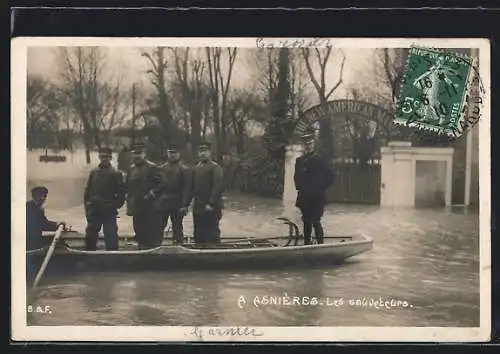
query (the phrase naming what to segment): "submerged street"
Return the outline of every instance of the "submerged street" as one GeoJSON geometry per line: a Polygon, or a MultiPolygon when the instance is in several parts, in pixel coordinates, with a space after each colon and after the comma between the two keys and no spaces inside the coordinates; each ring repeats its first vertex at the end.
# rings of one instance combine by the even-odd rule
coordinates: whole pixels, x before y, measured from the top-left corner
{"type": "MultiPolygon", "coordinates": [[[[479,220],[477,211],[441,209],[383,209],[376,206],[344,205],[328,205],[324,219],[325,233],[331,235],[364,234],[374,239],[374,250],[347,260],[342,266],[319,269],[265,271],[108,273],[46,278],[42,282],[34,305],[50,306],[51,313],[29,314],[28,325],[136,325],[329,326],[479,326],[479,220]],[[316,297],[324,302],[320,305],[292,303],[293,297],[316,297]],[[262,298],[286,296],[291,300],[289,305],[270,304],[262,298]],[[373,306],[374,301],[391,303],[395,306],[373,306]]],[[[67,221],[77,231],[84,232],[85,226],[82,198],[86,172],[53,168],[53,164],[28,168],[28,189],[35,184],[43,184],[50,189],[45,211],[50,219],[67,221]]],[[[281,201],[226,193],[226,207],[221,224],[222,234],[228,236],[261,236],[286,235],[288,228],[274,219],[282,214],[281,201]]],[[[132,234],[131,218],[126,216],[124,208],[120,211],[119,232],[132,234]]],[[[192,233],[192,220],[190,214],[184,221],[185,233],[192,233]]]]}

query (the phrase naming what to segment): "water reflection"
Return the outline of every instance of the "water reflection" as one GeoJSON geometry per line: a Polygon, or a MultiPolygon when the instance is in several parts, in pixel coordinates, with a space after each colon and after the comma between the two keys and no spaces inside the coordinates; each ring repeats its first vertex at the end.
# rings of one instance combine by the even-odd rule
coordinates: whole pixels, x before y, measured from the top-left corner
{"type": "Polygon", "coordinates": [[[104,312],[110,309],[117,300],[122,302],[122,299],[117,299],[113,296],[114,294],[113,290],[118,284],[111,282],[107,279],[102,277],[96,277],[91,275],[89,276],[84,276],[83,280],[87,285],[82,294],[83,306],[87,312],[104,312]]]}
{"type": "Polygon", "coordinates": [[[217,305],[220,281],[216,276],[204,275],[210,277],[198,287],[181,274],[172,273],[163,275],[170,280],[167,282],[155,282],[150,280],[154,277],[142,277],[136,281],[136,299],[132,306],[133,309],[134,323],[138,324],[161,325],[217,325],[219,321],[217,317],[220,310],[217,305]]]}
{"type": "Polygon", "coordinates": [[[321,323],[322,311],[322,306],[326,306],[325,295],[324,275],[323,271],[311,271],[302,276],[298,273],[290,274],[284,274],[283,279],[278,281],[281,285],[278,290],[266,295],[272,296],[277,296],[281,297],[282,305],[265,305],[261,304],[258,311],[261,317],[269,319],[278,326],[288,326],[292,325],[309,326],[317,325],[321,323]],[[318,304],[314,305],[313,297],[317,299],[318,304]]]}
{"type": "MultiPolygon", "coordinates": [[[[163,274],[169,281],[157,281],[158,274],[145,273],[125,279],[126,275],[109,273],[100,277],[88,277],[84,280],[87,285],[81,294],[82,302],[81,311],[91,317],[92,312],[98,323],[109,325],[193,325],[219,325],[219,315],[222,311],[218,306],[219,293],[224,280],[220,275],[214,274],[197,286],[192,277],[179,274],[163,274]]],[[[74,320],[79,321],[76,317],[74,320]]]]}

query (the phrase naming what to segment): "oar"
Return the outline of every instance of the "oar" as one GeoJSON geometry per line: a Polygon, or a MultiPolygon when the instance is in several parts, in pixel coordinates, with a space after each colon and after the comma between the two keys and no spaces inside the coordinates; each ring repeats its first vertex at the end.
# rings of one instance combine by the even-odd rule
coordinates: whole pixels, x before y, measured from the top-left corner
{"type": "Polygon", "coordinates": [[[33,284],[33,288],[35,288],[39,282],[44,273],[47,266],[54,252],[56,244],[61,236],[64,229],[64,225],[60,225],[56,232],[48,251],[40,268],[36,276],[33,284]]]}

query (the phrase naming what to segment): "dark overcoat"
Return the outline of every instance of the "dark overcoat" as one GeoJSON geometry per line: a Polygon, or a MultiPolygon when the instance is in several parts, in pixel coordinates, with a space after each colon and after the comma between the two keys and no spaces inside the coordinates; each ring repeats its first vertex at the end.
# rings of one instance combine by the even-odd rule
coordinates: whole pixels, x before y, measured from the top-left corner
{"type": "Polygon", "coordinates": [[[139,164],[133,164],[130,169],[126,179],[127,195],[127,215],[131,216],[142,213],[148,213],[153,206],[154,202],[158,195],[159,189],[161,185],[161,176],[157,165],[147,160],[139,164]],[[151,192],[151,198],[146,196],[151,192]]]}
{"type": "Polygon", "coordinates": [[[326,191],[334,183],[334,173],[332,168],[320,156],[315,153],[309,153],[297,158],[295,165],[294,177],[295,187],[298,192],[296,206],[302,207],[304,201],[314,199],[318,201],[326,202],[326,191]]]}
{"type": "Polygon", "coordinates": [[[26,246],[27,250],[31,250],[41,248],[47,244],[44,240],[42,234],[43,231],[56,231],[58,226],[57,222],[48,220],[45,214],[44,208],[35,203],[32,199],[31,201],[26,202],[26,246]]]}
{"type": "Polygon", "coordinates": [[[192,181],[192,170],[181,162],[175,163],[167,162],[159,167],[159,171],[161,179],[160,185],[158,189],[158,196],[155,201],[155,205],[159,210],[168,211],[174,211],[178,210],[182,207],[187,207],[190,203],[189,198],[191,193],[192,181]]]}
{"type": "Polygon", "coordinates": [[[211,205],[215,211],[219,211],[223,209],[223,204],[222,195],[225,189],[224,182],[224,174],[223,169],[217,162],[210,160],[206,162],[200,162],[194,167],[193,172],[192,192],[193,200],[193,214],[202,214],[206,205],[211,205]]]}
{"type": "Polygon", "coordinates": [[[95,213],[102,215],[107,215],[116,214],[118,209],[124,205],[125,199],[125,186],[122,173],[111,166],[104,166],[100,165],[91,171],[84,192],[84,198],[85,208],[87,215],[95,213]]]}

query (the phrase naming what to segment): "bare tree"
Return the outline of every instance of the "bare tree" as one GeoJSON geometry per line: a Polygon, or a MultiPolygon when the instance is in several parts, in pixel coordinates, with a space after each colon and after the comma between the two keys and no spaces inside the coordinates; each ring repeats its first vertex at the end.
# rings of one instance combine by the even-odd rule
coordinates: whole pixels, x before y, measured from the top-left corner
{"type": "Polygon", "coordinates": [[[248,123],[252,120],[259,120],[266,110],[265,109],[262,100],[253,92],[245,90],[235,90],[230,97],[228,105],[228,115],[230,119],[230,127],[232,128],[235,141],[237,155],[241,157],[245,154],[245,150],[246,140],[248,135],[247,128],[248,123]]]}
{"type": "Polygon", "coordinates": [[[290,50],[290,62],[289,81],[290,85],[289,108],[291,117],[295,124],[300,117],[301,112],[305,111],[310,105],[311,98],[309,94],[309,90],[311,82],[305,63],[300,54],[300,50],[290,50]]]}
{"type": "Polygon", "coordinates": [[[110,68],[107,64],[107,55],[98,47],[78,47],[70,48],[66,47],[58,49],[59,69],[59,74],[62,84],[61,88],[69,105],[76,114],[82,124],[87,163],[90,163],[90,152],[94,146],[101,147],[103,142],[109,142],[110,131],[120,123],[125,115],[125,110],[120,92],[121,76],[110,74],[110,68]]]}
{"type": "MultiPolygon", "coordinates": [[[[363,100],[377,105],[385,109],[393,115],[395,114],[397,97],[399,89],[403,76],[408,53],[408,49],[404,48],[382,48],[374,50],[372,71],[368,73],[364,70],[358,74],[361,79],[350,87],[351,93],[355,93],[356,99],[363,100]]],[[[383,121],[377,121],[377,129],[376,134],[378,139],[389,140],[395,136],[399,136],[404,137],[408,133],[404,127],[395,127],[392,117],[383,121]]]]}
{"type": "Polygon", "coordinates": [[[75,123],[74,116],[68,109],[67,103],[62,91],[54,84],[39,76],[28,74],[27,81],[27,138],[28,148],[41,145],[47,146],[56,143],[58,149],[68,148],[72,149],[72,134],[75,123]]]}
{"type": "Polygon", "coordinates": [[[408,49],[400,48],[385,48],[376,50],[376,56],[378,59],[376,66],[376,74],[377,78],[385,87],[386,96],[378,96],[382,104],[387,100],[391,107],[394,111],[397,98],[397,95],[404,72],[404,68],[408,55],[408,49]]]}
{"type": "Polygon", "coordinates": [[[146,58],[150,66],[147,72],[150,77],[150,81],[156,90],[157,96],[157,107],[152,107],[150,111],[151,114],[157,117],[162,131],[165,142],[169,143],[173,135],[173,129],[174,125],[172,113],[172,109],[167,92],[167,72],[166,70],[168,66],[167,56],[165,52],[165,47],[157,47],[150,52],[142,51],[142,56],[146,58]]]}
{"type": "Polygon", "coordinates": [[[357,74],[359,80],[350,86],[351,90],[355,90],[358,98],[378,105],[390,111],[394,112],[399,88],[404,73],[404,69],[408,54],[408,49],[404,48],[381,48],[379,49],[374,49],[370,62],[371,66],[371,72],[369,68],[365,68],[357,74]]]}
{"type": "MultiPolygon", "coordinates": [[[[346,60],[344,53],[340,50],[336,51],[342,58],[339,68],[339,72],[337,82],[329,89],[327,88],[326,79],[326,67],[331,57],[332,51],[331,46],[324,49],[314,48],[312,50],[319,66],[319,77],[315,76],[312,65],[311,50],[310,48],[301,48],[301,50],[309,77],[317,93],[320,104],[326,108],[329,99],[342,83],[344,65],[346,60]]],[[[322,153],[329,159],[333,159],[334,154],[333,149],[333,138],[332,123],[330,117],[322,117],[319,122],[320,128],[320,148],[322,153]]]]}
{"type": "Polygon", "coordinates": [[[217,48],[206,47],[206,56],[208,64],[208,68],[210,88],[210,96],[212,101],[213,117],[214,131],[216,143],[216,155],[218,160],[222,161],[227,148],[226,128],[227,124],[226,110],[228,94],[230,86],[234,64],[237,56],[237,48],[227,48],[227,59],[228,59],[226,76],[221,66],[222,48],[216,47],[217,48]]]}
{"type": "Polygon", "coordinates": [[[259,48],[254,52],[255,54],[252,58],[253,64],[256,70],[256,78],[255,78],[258,90],[260,91],[267,102],[271,102],[276,91],[278,83],[279,61],[279,48],[259,48]]]}
{"type": "Polygon", "coordinates": [[[42,129],[43,125],[53,131],[55,127],[53,126],[54,120],[55,110],[59,108],[59,105],[56,96],[56,92],[51,84],[41,77],[28,74],[27,81],[27,103],[26,107],[27,121],[27,136],[28,148],[30,148],[34,145],[36,145],[39,138],[38,134],[42,129]]]}
{"type": "Polygon", "coordinates": [[[173,58],[174,56],[175,78],[174,83],[178,91],[177,98],[178,96],[182,110],[181,114],[184,122],[186,136],[191,146],[191,151],[196,151],[198,147],[202,132],[202,125],[203,114],[208,98],[208,88],[205,82],[205,73],[206,63],[199,59],[192,59],[190,55],[190,48],[181,49],[179,48],[172,48],[173,58]]]}
{"type": "Polygon", "coordinates": [[[175,108],[179,108],[177,113],[181,116],[182,126],[184,130],[186,141],[189,141],[191,127],[190,120],[191,108],[193,103],[192,98],[192,91],[189,82],[190,77],[189,64],[189,59],[190,47],[185,48],[169,48],[172,53],[174,68],[174,77],[171,84],[171,90],[175,108]]]}
{"type": "Polygon", "coordinates": [[[257,84],[257,93],[262,96],[269,109],[269,116],[261,122],[267,126],[267,132],[264,137],[269,149],[275,149],[278,157],[283,147],[279,148],[282,144],[287,144],[302,112],[309,106],[310,95],[308,95],[308,89],[310,84],[310,80],[300,50],[286,48],[286,51],[276,48],[263,48],[255,51],[255,55],[251,59],[257,76],[255,80],[257,84]],[[284,125],[280,127],[276,126],[271,130],[275,130],[280,137],[271,138],[269,131],[270,125],[275,125],[279,122],[271,122],[271,120],[276,120],[275,111],[279,100],[281,105],[286,105],[284,113],[279,121],[284,125]],[[282,94],[277,96],[278,91],[282,94]]]}

